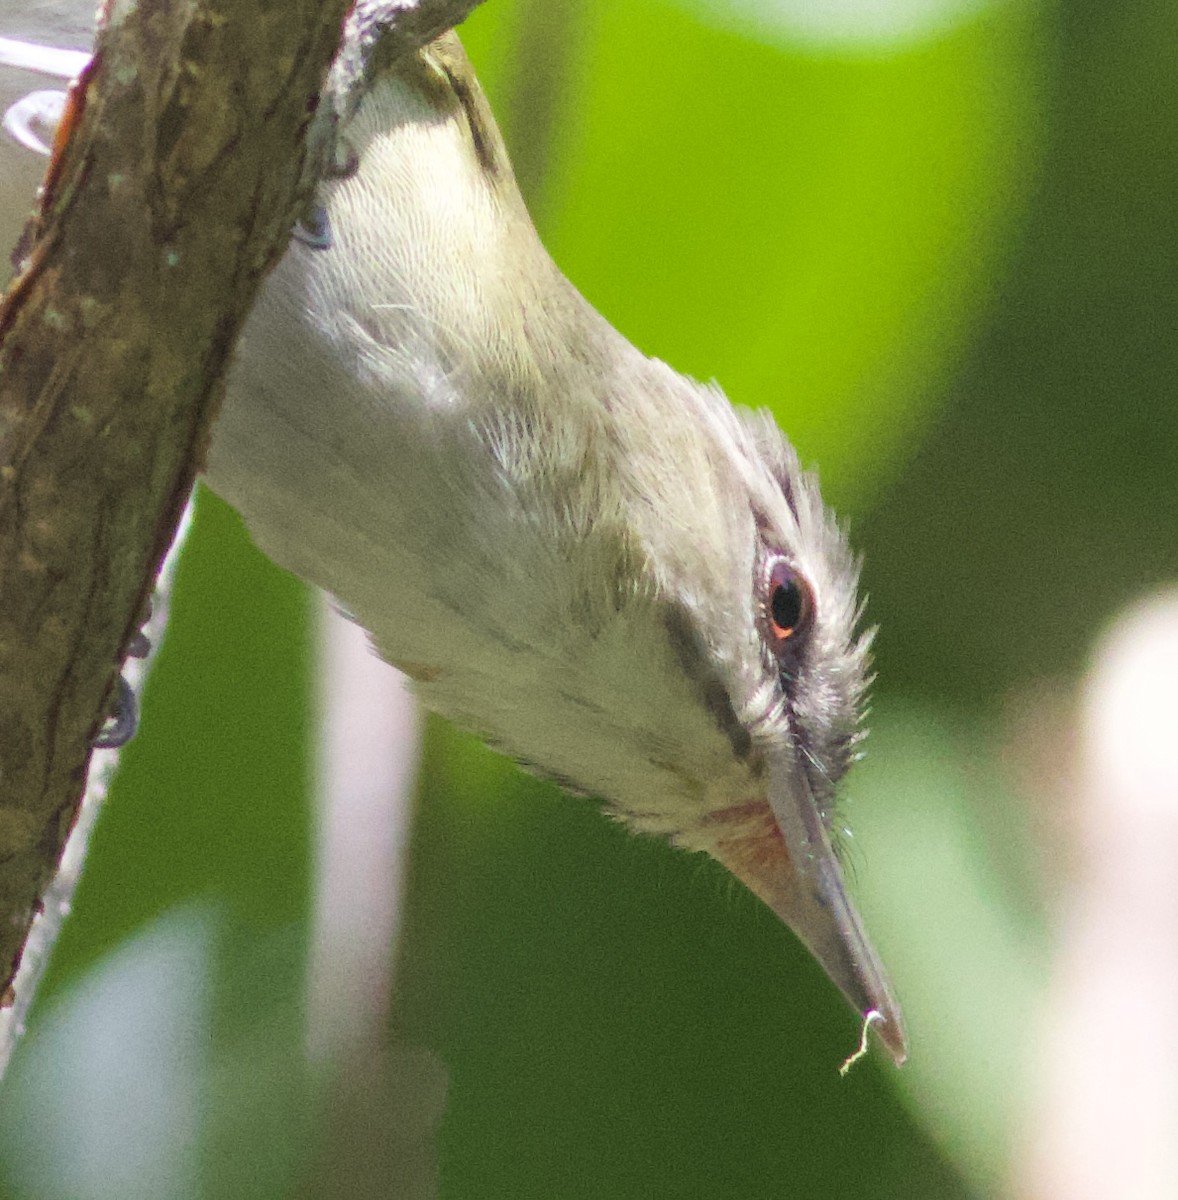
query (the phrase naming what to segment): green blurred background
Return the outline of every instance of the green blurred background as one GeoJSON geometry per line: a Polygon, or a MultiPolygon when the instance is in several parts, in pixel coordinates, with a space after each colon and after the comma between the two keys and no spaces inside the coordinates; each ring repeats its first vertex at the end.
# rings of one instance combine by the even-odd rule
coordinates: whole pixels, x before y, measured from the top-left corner
{"type": "MultiPolygon", "coordinates": [[[[706,862],[625,835],[587,804],[532,779],[439,721],[429,722],[387,1055],[352,1092],[312,1087],[304,1062],[305,976],[315,826],[311,810],[312,614],[306,591],[254,551],[234,513],[205,492],[179,570],[170,627],[147,690],[141,733],[127,751],[92,843],[87,870],[0,1104],[0,1184],[12,1198],[428,1195],[429,1136],[413,1126],[447,1094],[435,1151],[446,1198],[849,1197],[951,1198],[1001,1194],[1027,1106],[1028,1056],[1052,945],[1051,821],[1010,747],[1027,714],[1066,705],[1095,639],[1123,603],[1178,574],[1177,240],[1178,9],[1164,0],[1041,3],[698,0],[492,0],[470,20],[464,37],[498,113],[545,241],[570,278],[639,347],[700,378],[716,378],[737,404],[771,407],[852,527],[878,632],[871,742],[846,798],[858,895],[909,1015],[913,1059],[900,1073],[875,1054],[843,1080],[836,1069],[859,1038],[852,1014],[777,921],[706,862]]],[[[1070,751],[1048,737],[1035,762],[1048,774],[1070,751]]]]}

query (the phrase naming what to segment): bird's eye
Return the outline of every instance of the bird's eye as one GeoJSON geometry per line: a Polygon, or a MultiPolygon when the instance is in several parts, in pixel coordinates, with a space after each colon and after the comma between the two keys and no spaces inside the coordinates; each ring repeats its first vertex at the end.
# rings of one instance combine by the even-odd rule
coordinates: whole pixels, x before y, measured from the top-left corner
{"type": "Polygon", "coordinates": [[[809,585],[784,558],[778,558],[772,562],[768,574],[765,614],[768,637],[773,650],[780,650],[807,629],[812,616],[813,603],[809,585]]]}

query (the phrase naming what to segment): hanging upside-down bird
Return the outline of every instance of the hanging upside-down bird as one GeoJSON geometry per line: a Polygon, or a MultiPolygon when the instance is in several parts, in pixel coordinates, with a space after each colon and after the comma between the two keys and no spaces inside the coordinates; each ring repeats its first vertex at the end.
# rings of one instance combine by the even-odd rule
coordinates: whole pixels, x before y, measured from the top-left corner
{"type": "MultiPolygon", "coordinates": [[[[522,202],[497,128],[458,40],[450,34],[379,72],[338,134],[339,177],[321,182],[314,219],[269,279],[244,334],[207,460],[207,482],[239,509],[259,546],[279,564],[330,592],[369,632],[380,654],[411,677],[423,702],[569,788],[596,796],[628,827],[713,856],[777,913],[805,943],[858,1012],[871,1020],[897,1062],[906,1054],[901,1014],[849,896],[831,840],[836,787],[856,755],[867,672],[867,637],[858,634],[857,566],[812,477],[768,416],[735,411],[717,388],[695,383],[634,349],[580,295],[544,252],[522,202]]],[[[60,59],[60,73],[73,75],[77,61],[60,59]]]]}

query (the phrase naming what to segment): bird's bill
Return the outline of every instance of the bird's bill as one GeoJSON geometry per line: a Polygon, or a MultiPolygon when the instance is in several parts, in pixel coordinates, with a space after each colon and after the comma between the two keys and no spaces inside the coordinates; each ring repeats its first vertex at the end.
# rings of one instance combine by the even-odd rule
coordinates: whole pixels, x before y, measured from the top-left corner
{"type": "Polygon", "coordinates": [[[903,1019],[884,970],[848,892],[843,874],[805,772],[789,756],[773,758],[768,773],[768,798],[772,816],[762,831],[719,842],[711,853],[782,918],[805,945],[862,1018],[870,1021],[897,1066],[906,1059],[907,1049],[903,1019]]]}

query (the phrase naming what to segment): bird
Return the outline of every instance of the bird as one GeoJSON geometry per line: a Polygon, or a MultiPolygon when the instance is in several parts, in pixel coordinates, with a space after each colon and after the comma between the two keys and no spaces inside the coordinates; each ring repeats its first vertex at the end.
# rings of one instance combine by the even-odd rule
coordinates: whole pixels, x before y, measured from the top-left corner
{"type": "Polygon", "coordinates": [[[204,465],[204,481],[238,510],[257,545],[276,563],[327,592],[369,634],[376,653],[410,677],[422,703],[568,791],[592,797],[628,829],[716,859],[791,928],[898,1064],[908,1053],[901,1009],[848,890],[837,847],[837,788],[861,751],[872,632],[860,630],[859,563],[810,472],[768,414],[734,408],[717,385],[693,381],[632,346],[582,296],[545,251],[516,184],[500,131],[456,34],[382,66],[338,130],[334,169],[320,183],[306,221],[266,283],[244,328],[204,465]]]}

